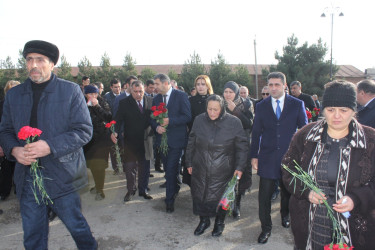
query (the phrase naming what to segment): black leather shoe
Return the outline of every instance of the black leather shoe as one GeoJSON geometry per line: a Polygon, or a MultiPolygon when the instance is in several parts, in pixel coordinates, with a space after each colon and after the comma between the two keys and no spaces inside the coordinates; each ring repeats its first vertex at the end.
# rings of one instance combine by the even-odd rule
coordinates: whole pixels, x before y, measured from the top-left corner
{"type": "Polygon", "coordinates": [[[283,219],[282,217],[282,226],[285,228],[289,228],[290,226],[290,221],[288,217],[284,217],[283,219]]]}
{"type": "Polygon", "coordinates": [[[151,200],[149,199],[153,199],[154,198],[147,193],[145,193],[141,194],[140,192],[139,196],[144,197],[144,199],[151,200]]]}
{"type": "Polygon", "coordinates": [[[210,225],[210,218],[208,217],[200,217],[200,222],[196,229],[195,228],[194,235],[198,236],[204,233],[204,232],[210,225]]]}
{"type": "Polygon", "coordinates": [[[0,209],[0,214],[3,214],[3,210],[0,209]]]}
{"type": "Polygon", "coordinates": [[[155,171],[161,173],[165,172],[160,168],[162,167],[155,167],[155,171]]]}
{"type": "Polygon", "coordinates": [[[271,201],[275,201],[277,198],[279,193],[277,192],[275,192],[272,194],[271,201]]]}
{"type": "Polygon", "coordinates": [[[162,188],[166,188],[166,182],[165,182],[158,187],[162,188]]]}
{"type": "Polygon", "coordinates": [[[146,191],[150,191],[151,190],[148,186],[146,189],[146,191]]]}
{"type": "Polygon", "coordinates": [[[174,211],[174,203],[169,203],[171,204],[167,204],[166,207],[166,212],[169,213],[173,213],[174,211]]]}
{"type": "Polygon", "coordinates": [[[152,178],[155,176],[153,174],[149,174],[149,177],[152,178]]]}
{"type": "Polygon", "coordinates": [[[267,243],[268,239],[271,235],[271,232],[261,232],[261,233],[258,238],[258,243],[263,244],[267,243]]]}
{"type": "Polygon", "coordinates": [[[133,192],[127,192],[124,198],[124,202],[126,202],[131,201],[135,193],[136,192],[131,193],[133,192]]]}

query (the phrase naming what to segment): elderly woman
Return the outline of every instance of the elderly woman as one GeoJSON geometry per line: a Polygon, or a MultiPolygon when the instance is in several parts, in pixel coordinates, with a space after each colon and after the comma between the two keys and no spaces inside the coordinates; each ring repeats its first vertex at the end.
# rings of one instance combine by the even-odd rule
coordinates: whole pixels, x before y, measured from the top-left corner
{"type": "MultiPolygon", "coordinates": [[[[199,115],[206,112],[206,101],[209,96],[213,94],[213,90],[210,79],[207,75],[200,75],[196,77],[194,84],[194,89],[197,91],[196,95],[190,97],[189,100],[191,106],[191,110],[192,118],[190,122],[188,124],[189,131],[191,131],[195,118],[199,115]]],[[[183,178],[182,182],[186,184],[191,185],[191,176],[186,169],[186,165],[185,163],[183,174],[183,178]]]]}
{"type": "Polygon", "coordinates": [[[186,165],[191,176],[191,192],[193,200],[193,213],[200,216],[200,222],[193,234],[200,235],[210,226],[210,217],[216,216],[214,228],[212,232],[212,236],[221,236],[225,226],[224,222],[226,214],[226,211],[220,208],[217,210],[218,205],[228,183],[234,174],[240,178],[243,170],[246,164],[248,152],[248,141],[239,119],[225,112],[224,100],[219,95],[213,95],[207,98],[207,105],[206,112],[197,116],[190,133],[186,154],[186,165]]]}
{"type": "Polygon", "coordinates": [[[295,165],[294,160],[307,172],[313,177],[324,194],[318,194],[309,189],[305,189],[301,182],[297,181],[295,187],[291,176],[284,168],[282,172],[284,185],[292,194],[290,201],[291,224],[295,242],[295,249],[323,249],[326,244],[332,243],[332,223],[328,217],[326,207],[320,204],[325,200],[332,206],[335,216],[339,221],[344,243],[357,249],[375,249],[375,193],[375,129],[360,125],[355,118],[356,102],[356,90],[354,84],[344,81],[334,81],[325,85],[325,91],[323,97],[323,120],[308,124],[296,133],[282,163],[293,170],[295,165]],[[351,216],[347,219],[343,216],[343,212],[350,212],[351,216]]]}
{"type": "MultiPolygon", "coordinates": [[[[241,121],[244,130],[248,138],[248,142],[250,145],[250,135],[252,130],[254,114],[254,109],[252,103],[249,99],[242,99],[239,94],[240,90],[239,86],[236,82],[230,81],[224,85],[224,91],[223,95],[225,100],[226,110],[228,113],[238,117],[241,121]]],[[[244,168],[244,173],[243,178],[239,181],[238,190],[235,201],[235,205],[232,213],[234,218],[240,218],[240,207],[241,197],[245,194],[246,190],[250,188],[252,183],[252,169],[250,159],[246,162],[244,168]]]]}
{"type": "Polygon", "coordinates": [[[93,126],[93,136],[90,142],[84,146],[84,151],[88,168],[91,170],[95,184],[95,187],[90,189],[90,193],[96,194],[95,200],[101,200],[105,198],[105,195],[103,191],[105,176],[105,170],[108,166],[108,159],[110,147],[110,142],[108,130],[105,126],[106,123],[111,121],[112,117],[109,106],[105,100],[99,96],[99,89],[95,85],[91,84],[84,87],[84,92],[93,126]]]}

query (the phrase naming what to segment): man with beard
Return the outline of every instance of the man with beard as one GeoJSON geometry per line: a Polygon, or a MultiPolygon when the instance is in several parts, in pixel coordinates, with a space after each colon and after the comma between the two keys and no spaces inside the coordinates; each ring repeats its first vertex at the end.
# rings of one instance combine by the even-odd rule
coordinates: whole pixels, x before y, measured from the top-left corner
{"type": "Polygon", "coordinates": [[[7,93],[4,105],[4,110],[0,127],[0,143],[7,158],[16,162],[14,177],[18,197],[20,201],[20,208],[24,233],[24,249],[48,249],[48,234],[49,226],[47,212],[48,207],[55,212],[68,229],[79,249],[97,249],[97,241],[93,238],[90,228],[82,214],[80,198],[76,191],[88,184],[87,171],[82,146],[88,143],[92,136],[92,126],[90,116],[82,92],[77,84],[59,78],[51,72],[59,59],[59,50],[55,45],[45,41],[35,40],[26,43],[23,52],[29,77],[24,83],[13,88],[7,93]],[[32,187],[28,184],[33,181],[29,166],[39,159],[39,165],[44,166],[40,170],[44,178],[44,187],[51,200],[42,202],[41,190],[37,188],[33,189],[40,202],[36,202],[32,187]],[[23,126],[28,126],[40,129],[42,133],[37,141],[27,144],[16,136],[23,126]]]}

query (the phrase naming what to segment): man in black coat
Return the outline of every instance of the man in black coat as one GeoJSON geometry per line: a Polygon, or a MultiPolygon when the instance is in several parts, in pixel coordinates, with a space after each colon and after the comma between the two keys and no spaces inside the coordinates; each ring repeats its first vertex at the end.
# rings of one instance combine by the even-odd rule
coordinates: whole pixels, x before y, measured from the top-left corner
{"type": "MultiPolygon", "coordinates": [[[[153,199],[147,192],[147,186],[149,174],[145,175],[145,149],[144,145],[145,131],[150,125],[150,118],[152,98],[144,95],[144,86],[143,82],[138,80],[131,83],[131,95],[120,101],[119,108],[115,117],[116,125],[116,132],[122,131],[120,127],[122,123],[123,129],[124,161],[124,171],[126,175],[128,191],[124,198],[124,202],[130,201],[135,194],[136,190],[136,182],[137,168],[138,170],[138,184],[139,196],[142,196],[146,199],[153,199]]],[[[111,134],[112,141],[116,143],[117,139],[111,134]]]]}
{"type": "Polygon", "coordinates": [[[358,111],[357,115],[357,119],[361,124],[375,128],[375,81],[366,79],[361,81],[357,84],[357,102],[362,106],[360,110],[358,111]]]}
{"type": "Polygon", "coordinates": [[[313,99],[310,95],[303,93],[302,92],[302,86],[300,82],[298,81],[293,81],[290,85],[291,94],[295,97],[303,101],[305,105],[305,107],[309,109],[311,112],[316,107],[315,103],[313,99]]]}

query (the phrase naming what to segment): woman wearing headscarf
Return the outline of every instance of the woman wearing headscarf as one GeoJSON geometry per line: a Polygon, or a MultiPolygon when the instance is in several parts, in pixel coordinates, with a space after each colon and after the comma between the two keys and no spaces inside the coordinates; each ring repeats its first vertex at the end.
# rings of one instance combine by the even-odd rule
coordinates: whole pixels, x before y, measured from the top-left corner
{"type": "Polygon", "coordinates": [[[221,236],[225,226],[224,222],[227,211],[221,208],[217,209],[221,198],[229,181],[230,181],[234,174],[241,178],[248,154],[248,141],[239,119],[225,112],[224,99],[217,95],[211,95],[207,100],[207,105],[206,112],[197,116],[190,133],[186,154],[186,165],[191,176],[191,192],[193,200],[193,213],[200,216],[200,222],[193,234],[200,235],[210,226],[210,217],[216,216],[214,228],[212,232],[212,236],[221,236]]]}
{"type": "Polygon", "coordinates": [[[88,144],[84,146],[84,150],[87,166],[91,170],[95,184],[96,186],[90,189],[90,193],[96,194],[95,200],[101,200],[105,198],[105,195],[103,191],[105,176],[105,170],[108,166],[108,157],[111,143],[109,137],[109,132],[105,125],[107,123],[111,121],[112,117],[108,103],[102,98],[98,96],[99,92],[98,88],[94,85],[91,84],[84,87],[84,92],[93,126],[93,135],[91,140],[88,144]]]}
{"type": "Polygon", "coordinates": [[[334,217],[338,220],[344,243],[357,249],[375,249],[375,138],[375,129],[359,124],[355,118],[356,102],[356,86],[348,81],[333,81],[325,85],[322,107],[323,111],[323,119],[317,122],[310,123],[298,131],[293,138],[289,148],[282,162],[295,172],[295,162],[314,179],[323,193],[317,193],[309,189],[305,189],[303,184],[299,181],[293,183],[291,174],[283,168],[282,173],[282,179],[285,186],[292,195],[290,199],[290,207],[291,225],[295,243],[295,249],[322,249],[333,241],[332,236],[332,223],[327,214],[327,208],[321,204],[325,199],[334,211],[334,217]],[[343,212],[350,212],[350,217],[346,218],[343,212]]]}
{"type": "MultiPolygon", "coordinates": [[[[252,130],[254,114],[254,109],[252,103],[249,99],[242,99],[239,94],[239,86],[236,82],[230,81],[224,85],[224,91],[223,95],[225,100],[226,111],[230,114],[234,115],[240,119],[244,130],[248,138],[248,142],[250,146],[250,135],[252,130]]],[[[240,206],[241,198],[245,193],[251,186],[252,182],[252,169],[249,156],[247,161],[244,167],[244,171],[243,178],[239,182],[237,195],[236,193],[235,205],[232,213],[234,218],[240,218],[240,206]]]]}

